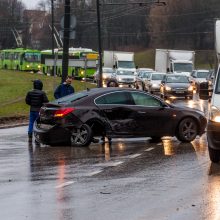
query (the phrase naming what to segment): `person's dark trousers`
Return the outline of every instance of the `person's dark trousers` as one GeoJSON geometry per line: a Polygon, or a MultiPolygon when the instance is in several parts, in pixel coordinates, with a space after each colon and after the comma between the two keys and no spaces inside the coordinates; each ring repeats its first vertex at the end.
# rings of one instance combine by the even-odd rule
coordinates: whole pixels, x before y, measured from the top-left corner
{"type": "Polygon", "coordinates": [[[30,111],[29,119],[29,123],[28,132],[29,142],[32,142],[33,126],[35,121],[38,117],[39,116],[39,112],[35,111],[30,111]]]}

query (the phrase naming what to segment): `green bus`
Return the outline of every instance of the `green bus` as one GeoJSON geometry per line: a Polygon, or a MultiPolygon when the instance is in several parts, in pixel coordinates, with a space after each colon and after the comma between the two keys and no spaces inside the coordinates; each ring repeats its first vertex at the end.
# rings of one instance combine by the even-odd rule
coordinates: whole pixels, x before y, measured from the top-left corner
{"type": "Polygon", "coordinates": [[[39,50],[27,49],[21,48],[18,48],[14,49],[5,49],[0,51],[0,68],[5,69],[15,70],[28,71],[39,71],[41,68],[41,62],[40,64],[41,57],[41,53],[39,50]]]}
{"type": "MultiPolygon", "coordinates": [[[[68,75],[70,75],[77,79],[88,78],[93,78],[93,76],[97,68],[98,58],[98,54],[97,52],[92,50],[93,49],[81,48],[69,48],[69,58],[68,75]]],[[[60,50],[55,49],[55,62],[52,56],[52,50],[45,50],[41,51],[41,71],[45,74],[53,75],[54,73],[54,63],[56,67],[56,72],[55,70],[56,75],[61,76],[62,74],[62,57],[63,51],[58,51],[60,50]]]]}

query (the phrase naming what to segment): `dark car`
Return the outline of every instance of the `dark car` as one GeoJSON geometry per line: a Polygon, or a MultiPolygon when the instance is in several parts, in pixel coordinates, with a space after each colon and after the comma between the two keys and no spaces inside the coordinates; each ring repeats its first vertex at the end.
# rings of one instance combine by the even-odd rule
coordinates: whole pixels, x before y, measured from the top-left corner
{"type": "Polygon", "coordinates": [[[37,140],[41,143],[49,145],[54,145],[69,144],[77,146],[87,146],[93,141],[93,137],[101,137],[106,136],[109,138],[121,137],[119,138],[140,137],[150,137],[158,139],[164,136],[176,136],[180,141],[189,142],[195,139],[197,135],[203,134],[206,126],[206,119],[202,112],[188,108],[178,107],[167,103],[157,97],[146,92],[127,88],[96,88],[88,91],[84,91],[70,95],[46,104],[41,108],[40,115],[34,126],[34,133],[37,140]]]}
{"type": "Polygon", "coordinates": [[[190,80],[186,75],[174,74],[166,74],[161,82],[160,91],[161,97],[165,99],[168,98],[188,98],[192,99],[193,97],[193,92],[194,86],[193,86],[191,81],[190,80]]]}

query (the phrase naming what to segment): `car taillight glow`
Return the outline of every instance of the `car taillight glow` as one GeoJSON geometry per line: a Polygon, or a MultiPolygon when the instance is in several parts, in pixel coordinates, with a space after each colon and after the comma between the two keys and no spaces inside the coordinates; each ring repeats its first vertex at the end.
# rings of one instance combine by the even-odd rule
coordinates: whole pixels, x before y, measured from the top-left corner
{"type": "Polygon", "coordinates": [[[54,114],[54,117],[59,118],[61,118],[67,115],[75,110],[75,108],[65,108],[57,110],[54,114]]]}

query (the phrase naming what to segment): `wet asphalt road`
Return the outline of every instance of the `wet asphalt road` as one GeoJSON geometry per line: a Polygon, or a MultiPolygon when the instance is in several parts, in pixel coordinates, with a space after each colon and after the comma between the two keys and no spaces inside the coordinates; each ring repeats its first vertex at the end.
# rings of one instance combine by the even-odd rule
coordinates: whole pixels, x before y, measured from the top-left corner
{"type": "MultiPolygon", "coordinates": [[[[110,147],[108,143],[102,144],[93,144],[88,148],[58,147],[28,145],[26,132],[28,127],[17,127],[19,128],[0,129],[0,214],[2,220],[22,220],[26,219],[35,220],[73,220],[159,220],[180,220],[199,219],[216,220],[220,219],[220,165],[211,163],[208,156],[206,134],[189,144],[180,143],[176,138],[165,137],[160,143],[151,143],[150,139],[115,139],[110,147]]],[[[174,101],[179,105],[185,105],[202,110],[207,113],[209,103],[199,100],[195,97],[194,101],[174,101]]]]}

